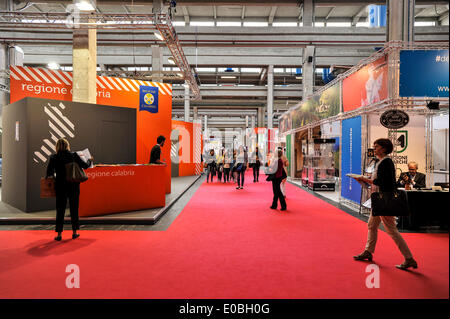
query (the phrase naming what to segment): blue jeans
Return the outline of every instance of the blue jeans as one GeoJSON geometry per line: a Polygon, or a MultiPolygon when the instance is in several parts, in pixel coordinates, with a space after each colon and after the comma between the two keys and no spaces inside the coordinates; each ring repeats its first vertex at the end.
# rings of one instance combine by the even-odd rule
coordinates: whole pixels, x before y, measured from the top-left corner
{"type": "Polygon", "coordinates": [[[239,171],[237,171],[237,177],[238,187],[242,187],[244,186],[245,174],[246,169],[242,169],[239,171]]]}

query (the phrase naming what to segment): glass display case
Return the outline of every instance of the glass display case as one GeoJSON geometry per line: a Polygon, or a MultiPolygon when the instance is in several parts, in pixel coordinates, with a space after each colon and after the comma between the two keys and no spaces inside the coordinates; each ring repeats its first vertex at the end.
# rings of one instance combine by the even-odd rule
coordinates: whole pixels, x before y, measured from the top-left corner
{"type": "Polygon", "coordinates": [[[333,191],[335,190],[335,178],[334,155],[333,147],[335,143],[335,139],[314,139],[310,141],[309,146],[308,155],[306,155],[306,161],[308,181],[308,188],[316,191],[320,190],[333,191]]]}

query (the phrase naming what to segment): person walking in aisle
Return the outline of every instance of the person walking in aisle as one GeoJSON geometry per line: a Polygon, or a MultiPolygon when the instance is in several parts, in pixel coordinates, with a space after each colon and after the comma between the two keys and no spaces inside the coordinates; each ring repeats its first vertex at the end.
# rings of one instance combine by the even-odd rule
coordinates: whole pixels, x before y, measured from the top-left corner
{"type": "Polygon", "coordinates": [[[236,167],[236,159],[237,155],[236,154],[236,150],[233,149],[232,154],[232,161],[230,169],[231,175],[231,177],[234,183],[236,182],[236,174],[237,176],[236,167]]]}
{"type": "Polygon", "coordinates": [[[253,182],[259,182],[259,175],[261,163],[261,155],[259,151],[258,147],[256,147],[254,152],[251,157],[250,163],[253,170],[253,178],[254,178],[253,182]]]}
{"type": "MultiPolygon", "coordinates": [[[[406,260],[400,265],[396,265],[397,268],[405,270],[411,267],[418,268],[417,262],[415,261],[411,252],[405,241],[399,232],[396,226],[395,216],[373,216],[371,212],[368,224],[368,235],[365,250],[357,256],[353,256],[355,260],[372,260],[376,245],[378,228],[382,221],[388,235],[392,238],[406,260]]],[[[389,139],[383,138],[375,140],[373,147],[376,156],[379,160],[376,165],[371,178],[361,177],[355,178],[360,182],[371,184],[374,191],[378,188],[380,192],[392,192],[396,189],[395,168],[393,161],[388,155],[392,152],[394,148],[392,143],[389,139]]]]}
{"type": "Polygon", "coordinates": [[[46,173],[46,178],[54,177],[56,173],[55,183],[56,203],[56,223],[55,230],[58,234],[54,239],[57,241],[61,241],[62,237],[64,218],[67,201],[68,198],[69,200],[70,213],[73,233],[72,235],[72,239],[76,239],[80,236],[77,232],[79,229],[79,218],[78,213],[80,189],[79,183],[69,182],[66,179],[66,164],[74,162],[78,164],[80,168],[86,169],[91,166],[93,162],[93,158],[88,159],[87,163],[82,160],[76,152],[70,152],[70,145],[66,138],[60,138],[57,142],[55,147],[56,153],[50,157],[46,173]]]}
{"type": "MultiPolygon", "coordinates": [[[[287,170],[289,163],[289,162],[285,154],[286,154],[286,149],[284,149],[283,155],[282,157],[284,168],[286,174],[286,178],[283,179],[280,185],[280,188],[282,193],[284,197],[285,199],[286,197],[286,188],[287,176],[288,172],[287,170]]],[[[281,147],[278,148],[281,150],[281,147]]]]}
{"type": "Polygon", "coordinates": [[[217,162],[215,154],[214,149],[211,149],[209,153],[205,155],[205,164],[207,171],[207,183],[209,183],[209,178],[211,175],[211,182],[213,182],[213,177],[215,176],[217,167],[217,162]]]}
{"type": "Polygon", "coordinates": [[[248,156],[243,146],[239,146],[239,152],[236,158],[236,167],[237,177],[236,175],[238,185],[235,189],[243,189],[245,178],[245,172],[247,168],[248,162],[248,156]]]}
{"type": "Polygon", "coordinates": [[[232,157],[229,150],[225,150],[224,163],[224,182],[227,183],[230,181],[230,172],[232,161],[232,157]]]}
{"type": "Polygon", "coordinates": [[[286,178],[286,173],[284,167],[284,163],[282,158],[283,154],[282,150],[278,149],[277,154],[277,158],[272,159],[270,165],[269,171],[271,175],[269,180],[271,180],[273,189],[273,198],[272,205],[269,207],[272,209],[277,209],[278,201],[280,201],[281,211],[286,211],[287,207],[285,199],[281,191],[280,187],[282,180],[286,178]]]}
{"type": "Polygon", "coordinates": [[[224,167],[224,149],[221,149],[219,154],[217,158],[217,169],[218,181],[221,182],[222,180],[223,171],[224,167]]]}

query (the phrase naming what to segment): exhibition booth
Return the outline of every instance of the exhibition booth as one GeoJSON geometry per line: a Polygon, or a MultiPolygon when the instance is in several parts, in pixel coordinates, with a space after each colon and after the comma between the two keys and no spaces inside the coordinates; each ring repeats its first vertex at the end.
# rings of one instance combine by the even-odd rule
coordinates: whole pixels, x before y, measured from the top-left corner
{"type": "MultiPolygon", "coordinates": [[[[427,190],[416,190],[408,191],[411,197],[426,191],[435,203],[443,200],[442,192],[435,191],[435,185],[447,186],[448,192],[449,170],[448,142],[449,138],[448,115],[449,96],[448,91],[449,74],[448,63],[449,55],[448,46],[429,44],[425,45],[397,42],[389,42],[385,47],[334,80],[305,100],[282,115],[280,119],[280,135],[286,137],[286,143],[292,164],[289,173],[292,180],[314,191],[323,190],[322,195],[334,192],[334,200],[363,213],[369,213],[368,208],[363,205],[370,196],[370,191],[361,188],[360,184],[347,174],[369,174],[373,168],[374,158],[372,150],[373,142],[379,138],[390,138],[395,147],[392,158],[396,166],[397,179],[402,172],[408,172],[408,162],[417,162],[419,172],[425,173],[427,190]]],[[[448,225],[448,218],[442,215],[442,210],[436,208],[436,215],[417,224],[421,226],[448,225]]],[[[411,218],[424,213],[413,207],[411,218]]]]}
{"type": "MultiPolygon", "coordinates": [[[[3,107],[2,162],[3,181],[2,186],[2,201],[24,212],[36,212],[54,209],[54,198],[40,198],[40,178],[45,176],[49,157],[54,153],[56,141],[62,137],[68,138],[72,151],[80,151],[87,148],[94,157],[95,166],[86,170],[89,179],[81,184],[80,209],[80,216],[96,216],[166,206],[166,195],[171,193],[171,177],[172,167],[170,141],[172,130],[172,88],[170,84],[129,79],[97,76],[97,104],[72,102],[72,74],[68,72],[38,68],[12,66],[10,70],[10,100],[11,104],[3,107]],[[150,152],[160,134],[166,137],[166,145],[162,148],[161,159],[166,165],[149,165],[150,152]]],[[[187,168],[180,163],[180,176],[195,173],[195,166],[187,168]]],[[[197,124],[185,123],[184,127],[193,132],[192,136],[200,135],[197,124]]],[[[193,163],[192,141],[189,141],[189,161],[193,163]]]]}

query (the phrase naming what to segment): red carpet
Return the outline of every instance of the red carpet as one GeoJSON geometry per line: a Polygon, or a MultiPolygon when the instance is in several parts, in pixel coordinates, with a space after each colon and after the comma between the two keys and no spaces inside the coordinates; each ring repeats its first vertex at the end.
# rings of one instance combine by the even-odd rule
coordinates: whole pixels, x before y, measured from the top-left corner
{"type": "Polygon", "coordinates": [[[374,261],[380,268],[380,288],[366,288],[366,266],[371,263],[354,261],[351,256],[363,250],[367,232],[367,224],[288,183],[288,212],[271,211],[271,184],[264,181],[254,185],[249,175],[244,190],[236,190],[234,185],[203,184],[179,216],[167,231],[81,231],[81,238],[70,240],[71,231],[63,232],[63,242],[54,242],[52,231],[0,231],[0,298],[239,298],[449,298],[449,234],[403,234],[420,267],[412,271],[401,271],[394,267],[404,260],[392,240],[381,230],[374,261]],[[77,264],[80,268],[81,288],[68,289],[65,285],[67,264],[77,264]]]}

